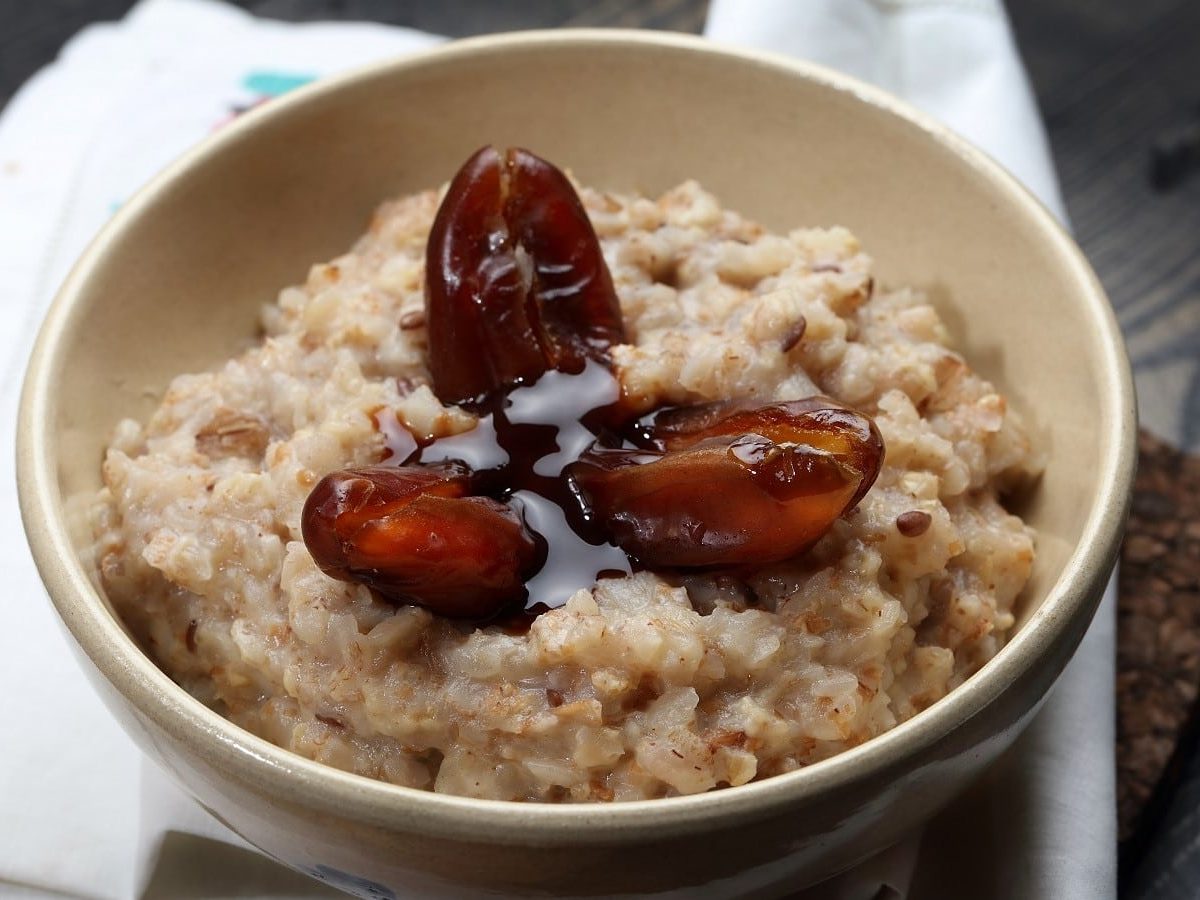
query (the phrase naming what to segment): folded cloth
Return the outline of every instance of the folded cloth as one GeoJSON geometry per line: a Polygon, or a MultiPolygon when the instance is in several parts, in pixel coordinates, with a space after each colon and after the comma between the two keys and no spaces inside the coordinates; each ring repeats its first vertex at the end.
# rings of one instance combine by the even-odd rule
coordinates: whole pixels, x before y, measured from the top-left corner
{"type": "MultiPolygon", "coordinates": [[[[89,27],[70,42],[57,62],[30,80],[0,117],[0,259],[9,328],[0,333],[0,439],[10,446],[20,378],[37,325],[70,264],[117,206],[162,166],[241,110],[324,74],[427,46],[438,38],[395,27],[351,24],[289,25],[261,20],[211,0],[143,0],[122,23],[89,27]]],[[[325,888],[268,865],[151,767],[112,721],[77,669],[27,553],[16,514],[11,454],[0,459],[0,560],[22,605],[0,632],[0,681],[9,686],[0,717],[0,894],[5,896],[162,897],[219,893],[268,897],[325,896],[325,888]],[[226,881],[206,892],[195,880],[216,872],[226,881]]],[[[840,900],[910,897],[920,900],[947,897],[1101,898],[1114,895],[1115,820],[1112,758],[1112,599],[1030,732],[980,787],[933,826],[918,855],[915,838],[803,896],[840,900]]],[[[1061,208],[1038,117],[1001,8],[987,0],[713,0],[707,34],[716,40],[770,49],[837,67],[904,96],[991,152],[1061,216],[1061,208]]]]}

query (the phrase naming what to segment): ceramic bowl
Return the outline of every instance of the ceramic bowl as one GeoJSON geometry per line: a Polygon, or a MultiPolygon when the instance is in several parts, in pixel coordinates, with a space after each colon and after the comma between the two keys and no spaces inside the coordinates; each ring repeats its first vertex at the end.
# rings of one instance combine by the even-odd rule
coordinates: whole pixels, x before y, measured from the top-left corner
{"type": "Polygon", "coordinates": [[[124,206],[77,264],[47,317],[27,374],[19,420],[19,495],[29,539],[46,586],[93,684],[143,749],[216,817],[277,860],[370,897],[508,894],[737,896],[801,887],[891,844],[947,803],[1013,741],[1073,652],[1089,622],[1116,554],[1131,481],[1135,414],[1129,369],[1112,311],[1087,261],[1043,207],[987,157],[888,95],[823,69],[768,55],[734,53],[688,37],[586,31],[520,34],[470,40],[325,81],[252,112],[181,159],[124,206]],[[694,177],[732,207],[777,229],[816,224],[848,225],[874,257],[883,283],[916,285],[928,291],[968,359],[999,386],[1029,421],[1046,457],[1045,477],[1021,509],[1039,533],[1038,556],[1014,638],[977,675],[925,712],[864,745],[791,774],[705,795],[608,805],[538,805],[464,799],[390,786],[307,761],[242,731],[188,696],[149,661],[130,638],[95,584],[86,531],[70,512],[99,485],[102,447],[120,417],[146,417],[173,375],[214,366],[248,344],[261,304],[351,243],[381,199],[442,183],[472,150],[486,143],[529,146],[596,187],[653,192],[694,177]]]}

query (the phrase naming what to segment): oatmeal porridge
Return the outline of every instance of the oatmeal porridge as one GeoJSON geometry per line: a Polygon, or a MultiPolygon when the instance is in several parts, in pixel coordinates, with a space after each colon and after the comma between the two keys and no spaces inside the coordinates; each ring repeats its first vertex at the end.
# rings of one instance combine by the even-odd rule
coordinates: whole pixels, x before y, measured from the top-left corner
{"type": "MultiPolygon", "coordinates": [[[[578,188],[620,306],[603,344],[604,370],[628,417],[736,401],[742,408],[799,410],[796,401],[830,397],[882,442],[873,477],[847,487],[819,532],[800,534],[782,559],[712,556],[712,566],[666,550],[660,537],[614,537],[582,582],[542,577],[560,551],[528,536],[570,529],[530,499],[514,506],[494,500],[480,542],[455,545],[457,561],[488,556],[500,534],[513,545],[507,578],[489,582],[485,600],[523,589],[540,604],[517,621],[452,607],[457,581],[446,582],[450,615],[437,602],[407,603],[366,576],[344,578],[309,548],[305,506],[329,474],[416,452],[437,484],[457,484],[458,446],[492,420],[483,407],[433,388],[426,248],[442,197],[434,189],[385,203],[351,251],[313,269],[263,311],[264,338],[217,370],[177,377],[148,423],[120,422],[103,464],[104,485],[95,508],[97,559],[107,594],[149,654],[186,690],[243,728],[311,759],[394,784],[476,797],[544,801],[619,801],[697,793],[788,772],[854,747],[920,712],[960,684],[998,651],[1014,624],[1013,606],[1033,566],[1033,532],[1001,504],[1002,495],[1036,475],[1037,460],[1017,414],[952,348],[937,313],[918,291],[876,284],[869,256],[843,227],[775,234],[729,210],[698,184],[688,181],[655,198],[578,188]]],[[[748,508],[717,479],[707,490],[717,517],[748,508]]],[[[560,375],[552,368],[505,395],[509,405],[560,375]]],[[[574,456],[645,450],[583,449],[598,430],[581,434],[574,456]]],[[[555,397],[588,393],[583,379],[554,387],[555,397]]],[[[603,490],[581,474],[577,481],[600,510],[603,490]]],[[[612,536],[624,520],[618,508],[599,515],[612,536]]],[[[765,530],[778,523],[754,512],[765,530]]]]}

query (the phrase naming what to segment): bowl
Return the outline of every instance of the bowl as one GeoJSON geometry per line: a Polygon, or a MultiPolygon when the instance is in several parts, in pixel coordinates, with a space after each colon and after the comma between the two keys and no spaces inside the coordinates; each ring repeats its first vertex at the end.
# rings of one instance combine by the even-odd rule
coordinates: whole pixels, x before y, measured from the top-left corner
{"type": "Polygon", "coordinates": [[[47,316],[27,373],[19,415],[18,466],[22,514],[37,565],[87,674],[115,715],[146,752],[219,820],[275,859],[365,896],[575,895],[736,896],[794,889],[829,875],[899,840],[952,799],[1016,738],[1073,652],[1092,617],[1117,552],[1134,466],[1135,411],[1129,368],[1110,306],[1084,257],[1044,208],[996,164],[960,139],[884,93],[827,70],[770,55],[732,52],[692,38],[631,32],[559,31],[472,39],[321,82],[251,113],[179,160],[123,207],[78,262],[47,316]],[[968,359],[1021,409],[1046,453],[1046,473],[1021,510],[1039,532],[1039,553],[1013,638],[995,658],[949,696],[888,733],[826,761],[760,782],[695,796],[605,805],[520,804],[438,795],[368,780],[301,758],[244,732],[194,700],[151,663],[123,628],[96,583],[78,499],[99,488],[101,449],[121,416],[147,417],[173,374],[212,367],[240,350],[255,333],[259,305],[350,244],[381,199],[442,183],[474,148],[488,143],[529,146],[596,187],[653,192],[694,177],[732,207],[775,228],[842,223],[858,233],[885,283],[917,285],[929,292],[968,359]]]}

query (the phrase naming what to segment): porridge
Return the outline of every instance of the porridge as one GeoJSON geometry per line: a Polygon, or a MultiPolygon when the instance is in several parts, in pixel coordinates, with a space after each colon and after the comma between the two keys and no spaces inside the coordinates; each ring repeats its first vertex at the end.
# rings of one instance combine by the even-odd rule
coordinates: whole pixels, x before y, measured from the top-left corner
{"type": "Polygon", "coordinates": [[[964,681],[1002,647],[1034,558],[1033,534],[999,499],[1036,474],[1036,459],[1017,415],[948,345],[942,321],[917,291],[876,286],[869,257],[842,228],[768,233],[689,181],[655,199],[578,189],[590,226],[564,224],[575,194],[547,180],[554,216],[520,208],[526,186],[501,179],[504,225],[514,234],[509,270],[495,264],[489,234],[462,235],[474,224],[460,171],[445,201],[433,190],[383,204],[352,251],[313,270],[263,311],[263,341],[215,371],[176,377],[148,423],[120,422],[107,453],[95,516],[98,564],[107,595],[156,663],[196,697],[253,734],[328,765],[401,785],[476,797],[545,801],[633,800],[695,793],[795,770],[862,743],[918,713],[964,681]],[[464,290],[490,290],[510,276],[531,319],[519,328],[487,306],[452,308],[464,290]],[[594,268],[584,293],[611,279],[610,301],[588,295],[564,318],[552,259],[568,254],[575,291],[579,266],[594,268]],[[481,257],[465,277],[427,267],[444,238],[440,260],[459,267],[464,246],[481,257]],[[564,251],[553,242],[575,227],[588,233],[564,251]],[[594,228],[602,258],[580,257],[594,228]]]}

